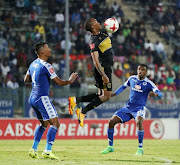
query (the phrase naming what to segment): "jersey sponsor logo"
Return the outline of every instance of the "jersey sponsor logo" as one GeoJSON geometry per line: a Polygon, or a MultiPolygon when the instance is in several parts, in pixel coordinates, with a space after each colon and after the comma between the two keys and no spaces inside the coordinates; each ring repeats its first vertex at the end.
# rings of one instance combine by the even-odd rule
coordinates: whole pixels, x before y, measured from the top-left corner
{"type": "Polygon", "coordinates": [[[104,52],[112,47],[111,40],[109,37],[105,38],[99,45],[100,46],[98,46],[102,53],[104,53],[104,52]]]}
{"type": "Polygon", "coordinates": [[[143,90],[137,89],[133,87],[132,86],[132,90],[134,90],[138,92],[143,92],[143,90]]]}
{"type": "Polygon", "coordinates": [[[137,89],[141,89],[141,86],[137,85],[135,85],[136,90],[137,89]]]}
{"type": "Polygon", "coordinates": [[[91,44],[90,45],[90,49],[94,49],[95,48],[95,44],[93,43],[91,44]]]}
{"type": "Polygon", "coordinates": [[[50,68],[49,71],[51,74],[54,73],[54,69],[52,68],[50,68]]]}

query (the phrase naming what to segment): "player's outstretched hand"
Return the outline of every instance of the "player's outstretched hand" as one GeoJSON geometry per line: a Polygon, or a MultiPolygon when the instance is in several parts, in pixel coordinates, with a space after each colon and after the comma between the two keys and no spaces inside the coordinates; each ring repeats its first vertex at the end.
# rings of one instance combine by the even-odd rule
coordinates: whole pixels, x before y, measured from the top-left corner
{"type": "Polygon", "coordinates": [[[148,98],[152,97],[157,96],[157,93],[155,93],[151,91],[150,91],[148,95],[148,98]]]}
{"type": "Polygon", "coordinates": [[[78,76],[78,73],[74,72],[70,75],[69,80],[72,84],[78,76]]]}
{"type": "Polygon", "coordinates": [[[104,84],[108,84],[109,82],[109,78],[106,76],[103,77],[103,82],[104,84]]]}

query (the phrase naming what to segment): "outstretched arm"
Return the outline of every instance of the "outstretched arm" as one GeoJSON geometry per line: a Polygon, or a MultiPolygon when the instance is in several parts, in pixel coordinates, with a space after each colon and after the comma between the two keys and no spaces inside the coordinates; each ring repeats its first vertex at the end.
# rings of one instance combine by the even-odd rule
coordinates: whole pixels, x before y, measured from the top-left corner
{"type": "Polygon", "coordinates": [[[154,91],[156,92],[151,91],[149,92],[148,97],[148,98],[151,97],[158,96],[160,98],[164,95],[158,90],[154,91]]]}
{"type": "Polygon", "coordinates": [[[59,86],[63,86],[73,83],[78,76],[79,75],[75,72],[74,72],[70,75],[69,80],[66,81],[59,78],[60,77],[56,77],[52,80],[59,86]]]}
{"type": "Polygon", "coordinates": [[[123,85],[119,87],[111,96],[112,97],[117,95],[123,91],[126,87],[127,86],[123,85]]]}

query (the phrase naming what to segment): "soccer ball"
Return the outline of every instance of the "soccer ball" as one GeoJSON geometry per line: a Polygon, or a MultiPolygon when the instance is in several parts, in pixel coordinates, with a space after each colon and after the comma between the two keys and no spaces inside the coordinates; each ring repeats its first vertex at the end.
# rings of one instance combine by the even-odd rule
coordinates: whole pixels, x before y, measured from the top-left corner
{"type": "Polygon", "coordinates": [[[109,18],[104,22],[104,26],[107,32],[111,33],[115,33],[118,29],[119,28],[119,24],[117,20],[114,18],[109,18]]]}

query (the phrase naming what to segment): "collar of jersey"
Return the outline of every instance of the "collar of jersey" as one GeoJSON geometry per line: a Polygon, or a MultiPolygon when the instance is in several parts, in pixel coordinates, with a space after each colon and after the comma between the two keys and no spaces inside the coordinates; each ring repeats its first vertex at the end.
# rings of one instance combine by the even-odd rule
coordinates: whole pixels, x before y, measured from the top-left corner
{"type": "Polygon", "coordinates": [[[137,74],[137,78],[140,82],[141,81],[147,80],[147,77],[146,77],[142,80],[140,80],[137,74]]]}

